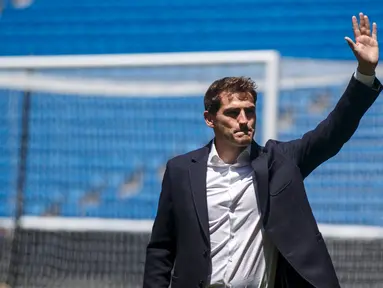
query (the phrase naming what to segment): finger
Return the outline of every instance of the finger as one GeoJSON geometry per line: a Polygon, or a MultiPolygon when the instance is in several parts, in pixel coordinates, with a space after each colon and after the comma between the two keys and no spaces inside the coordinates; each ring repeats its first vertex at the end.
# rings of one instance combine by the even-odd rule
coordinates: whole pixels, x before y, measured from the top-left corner
{"type": "Polygon", "coordinates": [[[364,21],[366,30],[366,34],[367,36],[371,36],[370,23],[369,19],[367,15],[364,15],[364,21]]]}
{"type": "Polygon", "coordinates": [[[347,42],[349,46],[353,52],[356,50],[357,45],[353,42],[351,38],[347,37],[345,37],[345,39],[347,42]]]}
{"type": "Polygon", "coordinates": [[[359,12],[359,17],[360,25],[359,23],[360,29],[359,27],[361,35],[365,35],[366,33],[366,29],[364,16],[362,12],[360,14],[359,12]]]}
{"type": "Polygon", "coordinates": [[[354,37],[355,39],[361,35],[358,24],[356,16],[352,16],[352,24],[354,35],[354,37]]]}
{"type": "Polygon", "coordinates": [[[372,36],[372,38],[376,40],[377,42],[377,24],[375,23],[373,23],[372,36]]]}

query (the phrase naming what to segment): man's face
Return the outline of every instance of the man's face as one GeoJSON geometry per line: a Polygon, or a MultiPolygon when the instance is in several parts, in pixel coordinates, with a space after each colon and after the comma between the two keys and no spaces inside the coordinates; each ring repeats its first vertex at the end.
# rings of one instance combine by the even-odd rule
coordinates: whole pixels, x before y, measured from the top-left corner
{"type": "Polygon", "coordinates": [[[241,147],[247,146],[251,143],[255,133],[256,115],[255,110],[254,99],[251,93],[243,92],[230,94],[230,93],[225,92],[221,94],[221,103],[220,108],[215,115],[209,115],[212,121],[212,125],[207,124],[214,129],[215,134],[217,141],[224,141],[232,146],[241,147]]]}

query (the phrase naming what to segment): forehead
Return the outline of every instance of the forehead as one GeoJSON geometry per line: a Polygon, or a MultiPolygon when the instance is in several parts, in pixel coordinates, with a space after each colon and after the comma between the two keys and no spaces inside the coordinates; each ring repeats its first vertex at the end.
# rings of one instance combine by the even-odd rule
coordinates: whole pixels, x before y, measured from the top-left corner
{"type": "Polygon", "coordinates": [[[225,107],[234,106],[238,106],[238,105],[242,106],[244,105],[249,106],[249,105],[253,106],[254,104],[254,99],[253,95],[249,92],[237,92],[233,93],[227,92],[223,92],[220,96],[221,102],[221,106],[227,106],[225,107]]]}

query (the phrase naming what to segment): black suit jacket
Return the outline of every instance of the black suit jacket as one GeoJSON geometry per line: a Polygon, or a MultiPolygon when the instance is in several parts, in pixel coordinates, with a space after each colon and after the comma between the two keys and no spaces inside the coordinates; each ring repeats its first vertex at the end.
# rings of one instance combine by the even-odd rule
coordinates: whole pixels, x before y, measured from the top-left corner
{"type": "MultiPolygon", "coordinates": [[[[376,79],[372,89],[352,78],[343,95],[332,112],[315,129],[304,134],[302,138],[287,142],[280,142],[270,139],[263,148],[253,142],[251,152],[251,164],[255,172],[255,184],[262,217],[263,228],[279,252],[275,287],[308,287],[325,288],[340,287],[331,259],[322,236],[319,231],[307,198],[303,181],[316,167],[336,154],[355,132],[362,117],[378,96],[382,89],[380,82],[376,79]]],[[[174,158],[168,161],[163,181],[157,213],[147,250],[143,288],[164,288],[169,286],[179,288],[205,287],[211,268],[206,187],[207,160],[211,145],[211,142],[205,147],[174,158]]]]}

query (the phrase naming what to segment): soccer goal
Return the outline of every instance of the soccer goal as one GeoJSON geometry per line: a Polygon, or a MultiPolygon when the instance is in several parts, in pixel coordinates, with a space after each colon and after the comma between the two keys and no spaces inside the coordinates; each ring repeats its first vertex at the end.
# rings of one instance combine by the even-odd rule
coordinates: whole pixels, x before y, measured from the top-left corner
{"type": "MultiPolygon", "coordinates": [[[[341,65],[333,65],[333,74],[310,68],[315,74],[306,76],[304,70],[313,63],[282,60],[277,51],[238,51],[232,52],[165,53],[161,54],[0,57],[0,65],[1,153],[2,184],[0,214],[0,227],[2,246],[0,250],[0,283],[6,283],[12,287],[141,287],[145,251],[155,214],[165,164],[168,159],[206,144],[214,136],[203,120],[203,96],[209,85],[216,79],[228,76],[246,76],[254,79],[258,87],[257,118],[257,141],[262,145],[269,139],[300,137],[301,130],[293,128],[312,129],[314,124],[306,119],[320,122],[338,97],[327,96],[341,91],[353,71],[349,69],[337,70],[341,65]]],[[[310,201],[318,219],[326,223],[320,228],[328,242],[339,275],[343,284],[357,282],[362,286],[383,283],[382,251],[383,235],[379,220],[379,189],[358,186],[358,191],[371,190],[368,194],[375,201],[374,214],[363,211],[353,218],[348,207],[330,205],[335,196],[342,200],[343,192],[318,174],[307,183],[310,201]],[[364,225],[332,225],[336,223],[356,222],[360,224],[372,224],[371,219],[376,220],[374,228],[364,225]],[[360,219],[367,219],[365,223],[359,223],[360,219]],[[327,190],[321,187],[327,182],[327,190]],[[337,190],[332,195],[328,190],[337,190]]],[[[345,176],[338,162],[328,164],[338,182],[345,176]]],[[[362,136],[353,143],[365,147],[379,147],[375,141],[362,136]]],[[[348,174],[341,184],[343,188],[361,175],[348,174]]],[[[354,151],[347,148],[341,159],[353,159],[354,151]]],[[[380,115],[370,114],[372,123],[379,123],[380,115]]],[[[370,173],[376,184],[382,174],[370,173]]]]}

